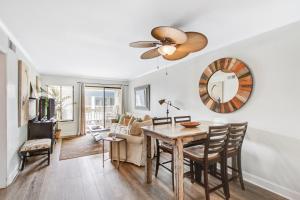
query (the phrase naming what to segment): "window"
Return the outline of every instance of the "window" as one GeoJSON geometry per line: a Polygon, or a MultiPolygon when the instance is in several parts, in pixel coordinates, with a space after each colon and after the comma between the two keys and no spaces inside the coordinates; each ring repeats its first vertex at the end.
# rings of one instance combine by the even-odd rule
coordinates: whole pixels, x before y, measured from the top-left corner
{"type": "Polygon", "coordinates": [[[60,121],[70,121],[74,120],[74,87],[72,86],[52,86],[52,85],[47,87],[47,91],[49,99],[50,98],[54,98],[56,106],[55,105],[56,115],[56,119],[60,121]]]}

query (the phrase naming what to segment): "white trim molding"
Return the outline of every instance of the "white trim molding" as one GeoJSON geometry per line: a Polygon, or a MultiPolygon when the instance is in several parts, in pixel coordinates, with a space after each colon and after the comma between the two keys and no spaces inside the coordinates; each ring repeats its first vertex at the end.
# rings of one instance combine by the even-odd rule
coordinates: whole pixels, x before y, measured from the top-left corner
{"type": "Polygon", "coordinates": [[[13,183],[15,179],[16,179],[19,174],[19,166],[17,165],[12,172],[8,175],[7,180],[7,185],[5,186],[9,186],[12,182],[13,183]]]}
{"type": "Polygon", "coordinates": [[[260,177],[254,175],[247,172],[243,171],[243,174],[244,180],[255,185],[256,185],[269,191],[284,197],[288,199],[295,200],[300,199],[300,193],[296,191],[294,191],[290,189],[277,184],[269,181],[260,177]]]}
{"type": "Polygon", "coordinates": [[[0,50],[1,61],[4,57],[3,62],[0,63],[0,111],[1,109],[0,116],[0,188],[5,188],[7,183],[6,179],[7,177],[7,103],[6,76],[6,54],[0,50]]]}

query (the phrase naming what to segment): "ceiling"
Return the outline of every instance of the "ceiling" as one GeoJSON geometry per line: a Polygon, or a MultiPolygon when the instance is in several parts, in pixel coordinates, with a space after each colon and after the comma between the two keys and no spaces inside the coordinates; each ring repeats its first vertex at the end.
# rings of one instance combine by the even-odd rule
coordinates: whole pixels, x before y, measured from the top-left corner
{"type": "Polygon", "coordinates": [[[207,48],[200,52],[195,53],[181,60],[182,61],[221,47],[279,27],[300,20],[300,0],[243,0],[184,0],[133,0],[129,1],[119,0],[104,1],[96,0],[51,0],[46,1],[36,0],[19,1],[15,0],[0,0],[0,19],[23,47],[40,73],[49,74],[120,79],[132,79],[140,75],[156,69],[157,65],[164,66],[175,63],[161,59],[143,60],[139,59],[140,54],[146,49],[135,49],[128,46],[129,42],[140,40],[152,40],[150,32],[153,27],[164,25],[178,27],[185,31],[196,31],[204,33],[208,38],[209,42],[207,48]]]}

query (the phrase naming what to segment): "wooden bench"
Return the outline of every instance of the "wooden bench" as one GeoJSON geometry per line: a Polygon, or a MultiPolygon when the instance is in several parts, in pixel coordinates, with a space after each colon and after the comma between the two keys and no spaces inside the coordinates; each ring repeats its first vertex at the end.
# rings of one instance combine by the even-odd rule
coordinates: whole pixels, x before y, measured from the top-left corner
{"type": "Polygon", "coordinates": [[[23,170],[27,159],[27,157],[35,156],[40,155],[48,155],[48,165],[50,165],[51,144],[51,139],[36,139],[32,140],[29,140],[24,143],[21,148],[19,152],[22,162],[21,166],[21,170],[23,170]]]}

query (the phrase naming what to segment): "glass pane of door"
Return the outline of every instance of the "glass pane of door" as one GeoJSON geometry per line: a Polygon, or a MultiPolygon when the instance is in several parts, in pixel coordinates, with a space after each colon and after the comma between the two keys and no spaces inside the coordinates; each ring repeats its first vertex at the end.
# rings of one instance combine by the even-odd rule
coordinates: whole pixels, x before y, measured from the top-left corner
{"type": "Polygon", "coordinates": [[[122,113],[122,90],[119,88],[105,88],[104,92],[105,100],[105,128],[110,128],[111,126],[111,121],[112,119],[116,119],[118,116],[118,115],[122,113]]]}
{"type": "Polygon", "coordinates": [[[91,86],[86,86],[85,89],[85,105],[86,125],[86,131],[87,133],[91,133],[96,132],[104,128],[105,128],[104,115],[104,88],[91,86]]]}

